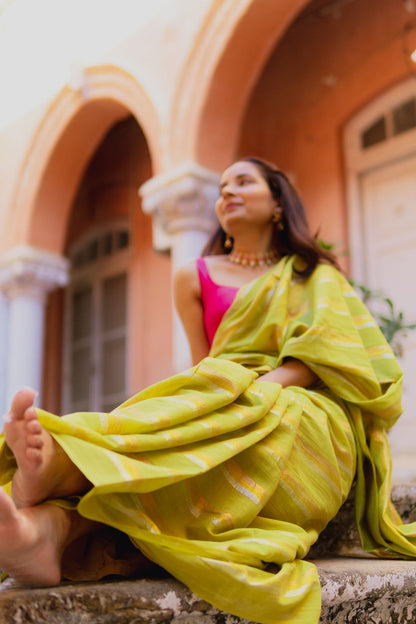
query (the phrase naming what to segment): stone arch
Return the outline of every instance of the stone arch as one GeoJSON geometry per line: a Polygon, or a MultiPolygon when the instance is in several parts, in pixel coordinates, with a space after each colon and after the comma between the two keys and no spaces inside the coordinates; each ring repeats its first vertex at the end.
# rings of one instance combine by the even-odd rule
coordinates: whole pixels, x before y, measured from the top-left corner
{"type": "Polygon", "coordinates": [[[218,169],[229,163],[233,157],[246,104],[261,70],[275,44],[301,9],[308,4],[308,0],[257,0],[215,0],[196,38],[196,43],[182,72],[172,109],[170,146],[172,159],[175,164],[184,160],[194,160],[209,168],[218,169]]]}
{"type": "Polygon", "coordinates": [[[84,168],[104,134],[117,122],[128,115],[134,115],[145,136],[153,173],[161,169],[160,121],[149,97],[133,76],[115,66],[100,66],[85,69],[79,77],[80,82],[72,88],[66,85],[49,107],[32,141],[23,164],[13,203],[13,215],[12,238],[14,243],[23,243],[57,253],[62,253],[67,221],[77,184],[84,168]],[[68,159],[68,153],[76,156],[68,159]]]}

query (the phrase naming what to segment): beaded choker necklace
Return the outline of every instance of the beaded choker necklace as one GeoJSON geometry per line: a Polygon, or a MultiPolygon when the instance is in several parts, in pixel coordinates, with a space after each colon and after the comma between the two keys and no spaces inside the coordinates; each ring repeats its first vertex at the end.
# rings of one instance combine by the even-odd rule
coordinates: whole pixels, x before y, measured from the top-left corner
{"type": "Polygon", "coordinates": [[[276,263],[279,257],[275,250],[258,254],[247,252],[235,250],[233,249],[228,256],[229,261],[235,264],[250,268],[271,266],[276,263]]]}

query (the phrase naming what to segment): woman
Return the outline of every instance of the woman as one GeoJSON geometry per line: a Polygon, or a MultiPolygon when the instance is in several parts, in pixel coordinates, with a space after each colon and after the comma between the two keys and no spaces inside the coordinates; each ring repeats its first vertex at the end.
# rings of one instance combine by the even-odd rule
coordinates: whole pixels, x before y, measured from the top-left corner
{"type": "Polygon", "coordinates": [[[27,388],[16,395],[4,429],[5,437],[0,461],[3,483],[12,480],[12,500],[0,489],[0,566],[18,580],[31,585],[57,584],[63,571],[70,578],[80,578],[64,550],[79,537],[98,530],[104,524],[127,534],[140,552],[175,576],[201,597],[230,613],[267,624],[276,621],[302,624],[319,622],[320,590],[316,567],[304,560],[311,546],[346,498],[356,477],[357,518],[364,546],[379,556],[416,556],[416,533],[404,532],[389,501],[390,471],[386,431],[400,415],[401,371],[375,323],[338,270],[331,255],[323,251],[308,231],[303,207],[284,175],[265,162],[250,157],[234,163],[224,172],[216,208],[221,228],[210,244],[211,255],[180,270],[175,281],[175,300],[191,345],[194,368],[144,390],[108,415],[87,413],[59,418],[33,407],[34,393],[27,388]]]}

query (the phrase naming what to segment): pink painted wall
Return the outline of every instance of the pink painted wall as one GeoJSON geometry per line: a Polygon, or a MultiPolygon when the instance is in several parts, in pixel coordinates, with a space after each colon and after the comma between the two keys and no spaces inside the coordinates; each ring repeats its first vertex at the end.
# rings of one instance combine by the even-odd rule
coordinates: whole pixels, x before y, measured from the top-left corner
{"type": "MultiPolygon", "coordinates": [[[[152,175],[148,150],[142,131],[133,117],[129,116],[125,120],[114,125],[102,139],[86,168],[80,182],[73,190],[74,196],[66,228],[65,253],[78,238],[97,226],[122,218],[129,223],[131,235],[129,274],[129,300],[128,304],[130,345],[128,368],[130,372],[129,385],[129,395],[171,373],[171,312],[170,259],[154,252],[152,246],[151,219],[142,212],[138,192],[139,186],[152,175]]],[[[49,297],[46,339],[44,406],[51,411],[60,412],[61,363],[62,359],[62,297],[55,293],[49,297]]],[[[66,155],[69,160],[78,158],[76,150],[66,155]]],[[[57,185],[57,198],[63,190],[57,185]]]]}
{"type": "Polygon", "coordinates": [[[45,354],[43,366],[43,375],[42,404],[45,408],[53,413],[57,414],[61,414],[62,384],[62,360],[63,336],[64,289],[57,289],[48,296],[45,314],[45,325],[46,327],[44,345],[44,350],[45,354]]]}
{"type": "Polygon", "coordinates": [[[377,8],[372,0],[354,0],[348,4],[333,3],[331,11],[324,9],[329,3],[313,2],[308,5],[275,48],[259,78],[246,111],[238,150],[240,154],[258,154],[275,162],[291,175],[307,207],[312,229],[320,228],[322,237],[344,249],[347,245],[347,222],[342,144],[342,131],[345,124],[355,113],[380,93],[409,75],[409,66],[403,52],[402,34],[404,25],[409,19],[403,3],[392,0],[377,0],[377,8]]]}
{"type": "Polygon", "coordinates": [[[274,47],[301,8],[306,4],[306,0],[252,0],[246,3],[234,0],[234,6],[222,20],[216,19],[217,28],[212,28],[208,19],[201,30],[198,40],[202,42],[200,47],[209,49],[209,55],[200,56],[197,46],[195,52],[196,63],[189,63],[190,76],[201,75],[210,82],[201,86],[194,79],[193,88],[185,93],[188,97],[184,101],[179,92],[179,99],[184,104],[192,102],[191,111],[182,117],[183,128],[190,126],[191,132],[188,140],[179,140],[177,145],[186,147],[197,161],[209,168],[220,170],[227,166],[233,158],[235,147],[239,136],[245,109],[253,88],[263,67],[274,47]],[[211,66],[211,59],[215,59],[217,65],[211,66]],[[205,97],[201,101],[201,93],[205,97]]]}

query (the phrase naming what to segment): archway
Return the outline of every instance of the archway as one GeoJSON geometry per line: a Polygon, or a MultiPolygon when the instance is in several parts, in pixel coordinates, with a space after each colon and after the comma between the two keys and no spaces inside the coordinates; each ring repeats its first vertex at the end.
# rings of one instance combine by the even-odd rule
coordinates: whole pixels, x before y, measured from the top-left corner
{"type": "Polygon", "coordinates": [[[132,113],[140,125],[147,140],[153,172],[157,172],[161,167],[160,126],[158,117],[146,93],[132,76],[116,67],[102,66],[86,69],[83,78],[83,84],[78,92],[65,87],[48,109],[29,148],[19,176],[19,185],[15,192],[11,238],[15,244],[24,243],[60,254],[63,248],[67,219],[77,183],[85,166],[102,137],[113,124],[132,113]],[[67,158],[71,154],[77,153],[77,159],[67,158]],[[49,228],[43,227],[46,222],[49,228]]]}
{"type": "Polygon", "coordinates": [[[233,158],[246,105],[261,70],[276,42],[300,10],[307,4],[307,0],[282,0],[278,3],[273,0],[218,0],[212,4],[211,9],[196,38],[196,43],[182,72],[172,109],[170,147],[172,164],[191,159],[215,170],[222,168],[233,158]]]}
{"type": "MultiPolygon", "coordinates": [[[[147,95],[134,78],[118,68],[105,66],[86,69],[80,85],[73,89],[67,86],[51,104],[30,145],[22,169],[14,200],[12,236],[14,246],[23,244],[35,255],[47,253],[58,261],[67,250],[66,245],[71,212],[84,174],[99,145],[114,127],[130,119],[138,130],[140,149],[139,166],[132,179],[135,185],[130,191],[134,201],[130,211],[130,230],[141,243],[131,250],[125,272],[136,287],[126,294],[127,318],[133,320],[128,329],[130,339],[146,363],[146,352],[160,348],[154,342],[163,341],[164,351],[169,348],[170,340],[169,331],[161,331],[153,338],[154,332],[145,331],[145,316],[158,323],[158,310],[162,316],[161,328],[170,327],[169,259],[152,256],[150,218],[141,212],[137,188],[161,168],[161,133],[158,117],[147,95]],[[155,273],[160,274],[160,285],[165,286],[155,314],[149,313],[149,285],[155,273]]],[[[42,369],[43,349],[43,327],[46,327],[43,394],[42,404],[53,411],[61,412],[60,398],[62,349],[65,338],[63,330],[63,291],[55,291],[46,302],[44,296],[36,302],[40,319],[46,314],[46,323],[39,323],[37,356],[31,359],[31,367],[38,371],[42,369]]],[[[147,367],[143,374],[144,362],[137,363],[137,350],[126,351],[126,395],[148,381],[156,365],[147,367]]],[[[20,350],[13,340],[12,349],[20,350]]],[[[42,384],[40,378],[36,384],[39,389],[42,384]]],[[[12,383],[22,385],[18,378],[12,383]]]]}

